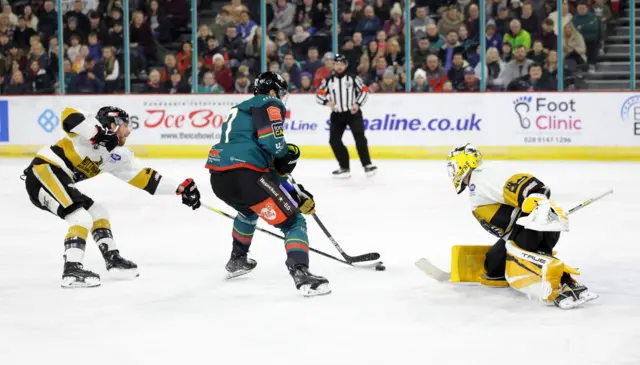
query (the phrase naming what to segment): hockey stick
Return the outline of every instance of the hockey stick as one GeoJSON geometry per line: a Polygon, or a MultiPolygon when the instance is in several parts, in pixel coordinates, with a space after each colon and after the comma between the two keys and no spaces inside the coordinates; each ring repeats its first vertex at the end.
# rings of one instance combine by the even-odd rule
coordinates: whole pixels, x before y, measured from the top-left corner
{"type": "Polygon", "coordinates": [[[364,254],[356,256],[350,256],[345,253],[337,242],[328,230],[321,221],[317,214],[312,214],[312,216],[318,225],[327,237],[347,262],[351,263],[369,261],[377,260],[380,258],[380,254],[375,252],[371,253],[364,254]]]}
{"type": "MultiPolygon", "coordinates": [[[[420,270],[427,275],[440,282],[446,282],[450,280],[450,273],[442,270],[435,266],[430,261],[425,258],[421,258],[415,262],[416,267],[420,270]]],[[[568,210],[565,215],[568,216],[598,200],[599,200],[613,193],[613,189],[609,189],[609,190],[602,194],[595,197],[591,198],[580,204],[568,210]]]]}
{"type": "MultiPolygon", "coordinates": [[[[380,270],[379,267],[384,267],[381,262],[371,263],[367,264],[355,265],[347,261],[342,260],[336,257],[319,250],[309,247],[310,251],[325,257],[333,260],[353,267],[360,268],[375,268],[376,270],[380,270]]],[[[230,219],[235,219],[235,217],[225,212],[203,203],[202,202],[202,206],[214,212],[230,219]]],[[[273,237],[281,240],[285,240],[285,237],[277,234],[271,231],[264,229],[260,227],[256,227],[257,230],[267,234],[273,237]]]]}

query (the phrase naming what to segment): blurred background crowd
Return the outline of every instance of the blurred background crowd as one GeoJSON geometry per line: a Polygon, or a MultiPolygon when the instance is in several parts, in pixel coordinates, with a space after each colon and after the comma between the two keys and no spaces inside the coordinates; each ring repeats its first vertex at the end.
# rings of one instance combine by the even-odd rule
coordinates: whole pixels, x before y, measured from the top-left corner
{"type": "Polygon", "coordinates": [[[629,89],[629,23],[636,16],[629,16],[628,3],[615,0],[565,0],[561,9],[556,9],[556,0],[487,0],[485,10],[472,0],[411,0],[410,19],[405,18],[404,0],[338,0],[338,9],[333,9],[331,0],[267,0],[266,24],[260,24],[260,2],[256,0],[197,0],[197,80],[193,80],[192,63],[193,54],[191,0],[129,0],[128,20],[121,0],[66,0],[61,3],[63,22],[63,55],[58,44],[58,4],[51,0],[3,0],[0,16],[0,88],[5,95],[57,93],[63,77],[66,93],[124,93],[125,53],[129,54],[132,93],[191,93],[194,81],[198,93],[250,93],[254,75],[261,71],[261,47],[266,47],[268,70],[280,72],[289,82],[291,93],[313,93],[323,79],[332,72],[332,11],[338,11],[338,50],[349,59],[348,70],[359,75],[372,92],[404,92],[408,81],[413,92],[471,92],[480,90],[480,73],[484,72],[487,90],[538,91],[556,90],[558,83],[558,65],[562,65],[563,89],[629,89]],[[481,62],[480,37],[486,37],[486,62],[481,62]],[[485,11],[486,33],[480,34],[480,11],[485,11]],[[411,33],[409,48],[405,44],[405,24],[409,20],[411,33]],[[412,74],[407,78],[405,62],[409,56],[412,74]],[[124,22],[129,24],[129,39],[125,43],[124,22]],[[262,40],[261,27],[266,27],[268,38],[262,40]],[[63,60],[62,77],[59,71],[60,56],[63,60]],[[558,39],[558,26],[562,27],[562,39],[558,39]],[[559,47],[564,60],[557,60],[559,47]],[[557,25],[558,11],[563,24],[557,25]]]}

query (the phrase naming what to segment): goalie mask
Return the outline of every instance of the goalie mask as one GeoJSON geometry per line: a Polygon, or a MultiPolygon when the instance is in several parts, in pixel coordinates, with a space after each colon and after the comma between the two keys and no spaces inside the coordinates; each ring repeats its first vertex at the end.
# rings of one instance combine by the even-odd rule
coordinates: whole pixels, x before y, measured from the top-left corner
{"type": "Polygon", "coordinates": [[[451,178],[457,193],[460,194],[466,187],[464,181],[471,172],[482,164],[482,156],[478,149],[470,144],[467,144],[458,146],[451,151],[447,157],[447,166],[449,178],[451,178]]]}

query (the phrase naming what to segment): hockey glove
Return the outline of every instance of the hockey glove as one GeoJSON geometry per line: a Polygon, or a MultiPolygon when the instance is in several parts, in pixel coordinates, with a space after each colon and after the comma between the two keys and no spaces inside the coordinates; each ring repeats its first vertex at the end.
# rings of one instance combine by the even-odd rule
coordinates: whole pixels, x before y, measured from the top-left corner
{"type": "Polygon", "coordinates": [[[294,169],[297,163],[300,156],[300,149],[294,144],[287,144],[287,153],[284,157],[280,158],[276,158],[274,161],[274,167],[278,174],[282,175],[286,175],[291,173],[294,169]]]}
{"type": "Polygon", "coordinates": [[[190,207],[194,210],[198,209],[201,205],[200,199],[201,195],[195,183],[192,178],[187,178],[180,186],[184,188],[184,189],[181,193],[180,190],[176,190],[176,195],[182,195],[182,203],[190,207]]]}
{"type": "Polygon", "coordinates": [[[309,192],[305,190],[303,186],[299,184],[293,184],[295,191],[294,197],[299,204],[299,208],[301,213],[307,215],[315,214],[315,203],[313,199],[313,195],[309,192]]]}
{"type": "Polygon", "coordinates": [[[108,130],[104,128],[97,126],[97,132],[95,136],[91,139],[91,143],[95,145],[99,145],[104,147],[110,152],[117,147],[119,143],[119,139],[115,131],[108,130]]]}

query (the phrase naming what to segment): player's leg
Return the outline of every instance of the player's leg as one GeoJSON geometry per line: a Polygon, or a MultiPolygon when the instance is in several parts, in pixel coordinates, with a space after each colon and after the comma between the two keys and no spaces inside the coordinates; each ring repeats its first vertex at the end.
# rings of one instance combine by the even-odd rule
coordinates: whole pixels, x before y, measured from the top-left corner
{"type": "Polygon", "coordinates": [[[64,240],[65,251],[64,256],[65,263],[62,278],[62,286],[66,288],[91,287],[100,285],[100,279],[99,275],[84,269],[82,263],[86,246],[86,241],[93,222],[91,216],[84,207],[92,200],[76,190],[74,183],[61,169],[46,163],[32,165],[25,170],[25,181],[26,189],[31,201],[36,207],[54,214],[68,222],[69,228],[64,240]]]}
{"type": "Polygon", "coordinates": [[[508,287],[505,277],[506,249],[505,244],[505,240],[501,238],[488,250],[486,256],[484,264],[485,273],[481,276],[481,283],[486,286],[497,287],[508,287]]]}
{"type": "Polygon", "coordinates": [[[330,118],[330,129],[329,133],[330,135],[329,142],[333,152],[339,164],[339,169],[332,173],[335,178],[346,178],[350,177],[350,164],[348,151],[342,140],[348,122],[344,117],[344,113],[338,113],[332,112],[330,118]]]}
{"type": "Polygon", "coordinates": [[[133,278],[139,276],[137,264],[123,258],[116,246],[107,210],[100,204],[94,202],[87,210],[91,214],[92,220],[91,235],[98,246],[103,256],[107,270],[111,273],[123,278],[133,278]]]}
{"type": "Polygon", "coordinates": [[[372,164],[369,151],[367,139],[365,135],[365,127],[362,113],[360,110],[351,116],[349,123],[355,142],[361,163],[365,170],[366,176],[373,176],[377,171],[377,167],[372,164]]]}

